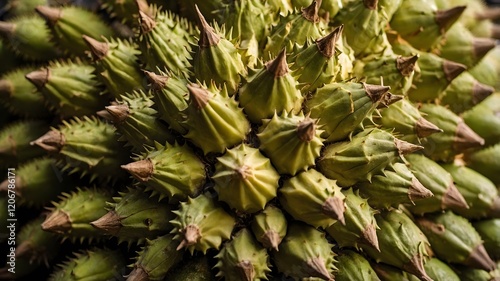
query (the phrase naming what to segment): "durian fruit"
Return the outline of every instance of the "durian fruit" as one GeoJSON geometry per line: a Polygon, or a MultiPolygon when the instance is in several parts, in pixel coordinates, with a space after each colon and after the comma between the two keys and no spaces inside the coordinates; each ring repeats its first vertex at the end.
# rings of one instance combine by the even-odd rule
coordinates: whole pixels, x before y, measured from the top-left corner
{"type": "Polygon", "coordinates": [[[315,169],[310,169],[284,181],[280,194],[279,199],[283,208],[296,219],[318,228],[319,227],[326,228],[333,224],[340,222],[345,225],[345,217],[344,213],[346,208],[344,201],[345,197],[340,188],[335,181],[327,178],[315,169]]]}
{"type": "Polygon", "coordinates": [[[270,249],[279,250],[278,246],[281,243],[287,232],[287,227],[288,223],[283,212],[278,207],[269,204],[263,211],[255,215],[250,225],[252,232],[257,240],[266,248],[270,249]]]}
{"type": "Polygon", "coordinates": [[[195,198],[188,198],[187,202],[180,202],[180,209],[172,212],[177,216],[171,222],[175,228],[170,233],[175,234],[174,239],[181,241],[177,249],[187,248],[192,255],[196,249],[206,255],[207,250],[213,248],[218,249],[221,245],[223,240],[229,239],[236,222],[234,217],[222,209],[215,200],[203,194],[195,198]]]}
{"type": "Polygon", "coordinates": [[[260,153],[259,149],[254,148],[242,144],[234,148],[227,150],[223,156],[217,158],[214,175],[211,177],[215,183],[214,189],[217,191],[218,199],[225,202],[231,207],[243,212],[252,213],[264,209],[267,202],[274,198],[277,194],[279,175],[271,165],[271,161],[260,153]]]}
{"type": "Polygon", "coordinates": [[[273,252],[274,261],[279,271],[294,279],[303,280],[321,280],[334,281],[334,273],[337,269],[334,264],[335,262],[334,258],[336,255],[332,249],[333,245],[328,242],[324,233],[311,226],[301,223],[295,222],[289,226],[287,234],[279,247],[279,251],[273,252]]]}
{"type": "Polygon", "coordinates": [[[51,281],[67,281],[90,280],[107,280],[121,278],[125,269],[126,264],[124,258],[118,250],[113,250],[101,248],[92,248],[92,249],[79,252],[73,254],[74,257],[69,258],[61,264],[58,265],[58,269],[52,273],[48,280],[51,281]]]}
{"type": "Polygon", "coordinates": [[[140,160],[122,166],[123,169],[130,173],[133,177],[153,191],[159,194],[161,199],[167,195],[172,202],[187,198],[189,196],[195,196],[199,194],[205,182],[206,173],[204,164],[187,145],[181,145],[177,143],[173,145],[167,144],[163,146],[155,142],[155,149],[150,151],[142,156],[140,160]]]}
{"type": "Polygon", "coordinates": [[[441,259],[448,262],[458,263],[475,268],[489,271],[495,269],[496,265],[487,253],[480,236],[467,219],[454,214],[450,211],[439,214],[429,215],[415,219],[418,225],[428,238],[434,253],[441,259]]]}
{"type": "Polygon", "coordinates": [[[243,280],[247,281],[258,280],[267,280],[266,274],[271,271],[268,264],[269,257],[267,251],[257,242],[248,229],[244,228],[237,232],[234,236],[231,241],[225,243],[219,253],[215,256],[218,261],[215,267],[219,270],[217,277],[224,277],[224,280],[231,281],[235,280],[236,281],[243,280]]]}
{"type": "Polygon", "coordinates": [[[175,217],[171,211],[172,207],[164,202],[159,201],[158,198],[148,196],[143,189],[133,189],[129,188],[125,191],[118,194],[121,196],[112,198],[114,202],[108,201],[108,212],[90,223],[93,227],[107,235],[118,237],[119,242],[138,243],[143,243],[144,239],[153,239],[158,236],[167,234],[173,227],[169,222],[175,217]]]}
{"type": "Polygon", "coordinates": [[[354,251],[347,250],[340,253],[337,257],[337,261],[336,266],[338,268],[338,272],[335,275],[335,280],[340,281],[381,281],[377,275],[366,258],[354,251]]]}

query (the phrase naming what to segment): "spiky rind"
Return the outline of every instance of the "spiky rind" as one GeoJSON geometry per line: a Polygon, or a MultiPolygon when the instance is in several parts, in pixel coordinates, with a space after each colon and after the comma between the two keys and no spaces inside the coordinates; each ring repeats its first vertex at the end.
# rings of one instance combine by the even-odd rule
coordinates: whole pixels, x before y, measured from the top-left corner
{"type": "Polygon", "coordinates": [[[43,215],[38,217],[38,218],[31,220],[22,226],[16,238],[16,251],[15,249],[16,258],[28,260],[30,263],[45,264],[47,267],[51,261],[57,256],[60,246],[57,235],[43,230],[40,226],[44,219],[43,215]]]}
{"type": "Polygon", "coordinates": [[[250,226],[253,233],[258,241],[266,248],[271,248],[277,251],[280,249],[278,247],[282,240],[285,236],[287,231],[287,221],[282,211],[277,207],[273,205],[268,205],[263,211],[255,216],[250,226]]]}
{"type": "Polygon", "coordinates": [[[481,237],[484,242],[484,246],[490,257],[497,260],[500,256],[500,219],[496,218],[492,219],[487,219],[475,222],[472,223],[475,229],[481,237]]]}
{"type": "Polygon", "coordinates": [[[366,258],[359,254],[353,251],[348,250],[340,253],[337,257],[337,261],[336,266],[339,269],[335,276],[335,280],[340,281],[363,280],[376,281],[380,281],[377,275],[366,258]]]}

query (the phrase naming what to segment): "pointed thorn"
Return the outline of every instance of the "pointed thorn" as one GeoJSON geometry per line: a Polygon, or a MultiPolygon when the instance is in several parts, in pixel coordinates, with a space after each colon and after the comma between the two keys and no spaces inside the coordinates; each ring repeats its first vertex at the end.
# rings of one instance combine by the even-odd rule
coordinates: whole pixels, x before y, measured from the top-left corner
{"type": "Polygon", "coordinates": [[[96,114],[97,115],[100,117],[112,122],[113,122],[114,119],[112,115],[106,110],[99,110],[101,111],[97,111],[96,114]]]}
{"type": "Polygon", "coordinates": [[[468,68],[465,65],[451,61],[447,60],[444,60],[443,65],[443,70],[445,74],[445,76],[448,82],[452,81],[463,72],[468,68]]]}
{"type": "Polygon", "coordinates": [[[208,91],[197,84],[188,84],[187,86],[190,96],[190,100],[198,110],[200,110],[205,107],[208,103],[210,99],[210,95],[208,91]]]}
{"type": "Polygon", "coordinates": [[[83,40],[84,40],[89,47],[93,55],[96,59],[96,60],[100,60],[104,58],[109,50],[109,44],[106,42],[101,42],[91,37],[86,35],[82,35],[83,40]]]}
{"type": "Polygon", "coordinates": [[[497,196],[494,200],[492,206],[491,211],[490,209],[489,216],[491,216],[493,218],[500,218],[500,196],[497,196]]]}
{"type": "Polygon", "coordinates": [[[71,230],[72,226],[71,220],[68,214],[65,212],[61,210],[56,210],[48,216],[42,224],[41,223],[41,228],[45,231],[46,231],[63,234],[70,230],[71,230]]]}
{"type": "Polygon", "coordinates": [[[410,57],[406,57],[400,56],[396,59],[396,64],[397,68],[401,74],[402,75],[406,77],[410,76],[413,72],[417,61],[419,57],[418,53],[415,55],[410,57]]]}
{"type": "Polygon", "coordinates": [[[465,262],[466,265],[471,267],[488,271],[492,271],[495,270],[496,266],[495,262],[494,262],[488,254],[483,244],[479,244],[478,246],[474,248],[470,255],[465,262]]]}
{"type": "Polygon", "coordinates": [[[301,9],[302,15],[305,19],[311,22],[315,23],[319,22],[320,18],[318,14],[320,5],[321,5],[322,0],[314,0],[309,6],[301,9]]]}
{"type": "Polygon", "coordinates": [[[117,235],[122,227],[121,221],[121,217],[114,211],[112,210],[107,213],[100,218],[90,223],[93,227],[97,229],[105,232],[108,234],[115,236],[117,235]]]}
{"type": "Polygon", "coordinates": [[[396,147],[398,150],[400,155],[404,155],[412,153],[423,149],[424,147],[407,142],[396,138],[394,138],[394,142],[396,147]]]}
{"type": "Polygon", "coordinates": [[[500,25],[498,24],[493,24],[491,28],[491,38],[496,39],[500,39],[500,25]]]}
{"type": "Polygon", "coordinates": [[[390,88],[391,87],[387,86],[368,84],[363,83],[366,93],[371,99],[373,103],[379,102],[383,97],[390,89],[390,88]]]}
{"type": "Polygon", "coordinates": [[[317,40],[316,39],[316,44],[320,53],[327,58],[331,58],[335,53],[335,49],[337,42],[341,36],[342,33],[345,25],[341,25],[331,32],[331,33],[324,37],[317,40]]]}
{"type": "Polygon", "coordinates": [[[16,24],[8,22],[2,21],[0,21],[0,34],[1,34],[6,37],[10,37],[13,36],[16,28],[16,24]]]}
{"type": "Polygon", "coordinates": [[[329,273],[324,261],[323,258],[319,257],[314,257],[314,258],[307,260],[307,261],[304,266],[306,267],[305,270],[311,277],[315,277],[319,278],[323,280],[327,280],[329,281],[334,280],[331,274],[329,273]]]}
{"type": "Polygon", "coordinates": [[[469,209],[469,207],[466,201],[463,196],[452,182],[451,182],[448,188],[443,196],[441,201],[441,205],[442,209],[456,208],[463,209],[469,209]]]}
{"type": "Polygon", "coordinates": [[[474,55],[477,60],[479,60],[483,57],[491,50],[496,47],[496,40],[489,38],[474,38],[472,43],[473,45],[473,49],[474,55]]]}
{"type": "Polygon", "coordinates": [[[27,256],[28,259],[33,256],[37,254],[37,253],[32,250],[34,250],[33,247],[29,241],[23,241],[21,244],[16,247],[15,251],[16,257],[20,257],[27,256]]]}
{"type": "Polygon", "coordinates": [[[300,140],[304,142],[310,142],[315,137],[316,129],[316,125],[314,120],[308,117],[306,117],[303,121],[299,122],[298,126],[297,127],[297,133],[300,140]]]}
{"type": "Polygon", "coordinates": [[[255,269],[253,265],[250,261],[246,260],[242,260],[244,261],[240,261],[236,266],[240,274],[241,279],[238,280],[247,281],[251,281],[255,280],[255,276],[256,274],[255,269]]]}
{"type": "Polygon", "coordinates": [[[153,17],[152,17],[145,12],[141,10],[139,10],[140,26],[142,33],[148,33],[155,28],[157,24],[153,17]]]}
{"type": "Polygon", "coordinates": [[[156,73],[148,71],[144,71],[145,74],[148,80],[151,84],[152,89],[155,91],[160,91],[164,88],[165,88],[170,78],[169,76],[161,75],[157,75],[156,73]]]}
{"type": "Polygon", "coordinates": [[[494,88],[488,85],[475,81],[474,85],[473,86],[473,90],[472,99],[474,104],[478,104],[479,103],[491,95],[495,90],[494,88]]]}
{"type": "Polygon", "coordinates": [[[434,196],[434,194],[428,189],[423,186],[419,180],[414,177],[413,179],[412,177],[412,183],[409,188],[408,191],[408,198],[413,202],[422,199],[428,198],[434,196]]]}
{"type": "Polygon", "coordinates": [[[7,99],[9,99],[12,95],[14,90],[13,87],[12,83],[10,81],[3,79],[1,79],[0,82],[0,98],[7,99]]]}
{"type": "Polygon", "coordinates": [[[35,11],[46,20],[53,25],[62,17],[62,9],[45,6],[40,6],[35,7],[35,11]]]}
{"type": "Polygon", "coordinates": [[[405,97],[401,95],[395,95],[389,92],[387,92],[382,98],[380,101],[379,105],[377,107],[378,109],[382,108],[386,108],[392,104],[393,104],[403,99],[405,97]]]}
{"type": "Polygon", "coordinates": [[[130,113],[129,107],[125,104],[118,104],[120,105],[116,105],[106,106],[105,108],[107,112],[111,115],[113,119],[112,120],[113,123],[118,124],[123,122],[129,117],[130,113]]]}
{"type": "Polygon", "coordinates": [[[429,136],[435,133],[443,132],[443,130],[438,127],[434,124],[422,117],[417,121],[415,128],[415,132],[419,138],[424,138],[429,136]]]}
{"type": "MultiPolygon", "coordinates": [[[[21,197],[23,196],[22,192],[24,187],[22,179],[17,175],[16,175],[14,179],[15,179],[15,188],[14,193],[17,195],[15,196],[21,197]]],[[[9,182],[8,179],[7,179],[0,183],[0,192],[8,192],[9,188],[9,184],[12,186],[9,182]]]]}
{"type": "Polygon", "coordinates": [[[196,244],[201,238],[200,230],[199,229],[196,225],[190,224],[184,229],[182,231],[184,238],[178,246],[176,250],[178,251],[183,248],[186,247],[196,244]]]}
{"type": "Polygon", "coordinates": [[[37,139],[37,140],[30,142],[30,145],[36,145],[49,152],[59,152],[65,144],[65,138],[63,134],[59,131],[55,130],[51,130],[44,135],[37,139]]]}
{"type": "Polygon", "coordinates": [[[271,248],[277,251],[279,251],[279,244],[281,243],[282,239],[282,238],[277,232],[272,230],[267,230],[269,231],[266,231],[261,239],[262,239],[263,246],[266,248],[271,248]]]}
{"type": "Polygon", "coordinates": [[[148,281],[150,280],[149,276],[142,266],[138,265],[138,266],[133,269],[133,270],[128,276],[126,280],[129,281],[148,281]]]}
{"type": "Polygon", "coordinates": [[[483,146],[485,141],[478,135],[467,125],[463,122],[460,122],[457,127],[453,144],[453,149],[458,152],[461,152],[470,148],[473,148],[483,146]]]}
{"type": "Polygon", "coordinates": [[[275,78],[278,78],[286,75],[289,71],[288,65],[286,59],[286,51],[284,48],[278,55],[275,59],[270,61],[265,64],[266,69],[271,73],[273,73],[275,78]]]}
{"type": "Polygon", "coordinates": [[[370,9],[371,10],[376,10],[378,5],[378,0],[363,0],[363,2],[366,8],[370,9]]]}
{"type": "Polygon", "coordinates": [[[200,11],[197,5],[195,5],[195,7],[200,23],[199,30],[200,28],[200,38],[198,44],[201,48],[208,48],[208,47],[217,45],[221,39],[219,35],[215,33],[214,29],[209,25],[204,17],[200,11]]]}
{"type": "Polygon", "coordinates": [[[339,221],[344,225],[345,225],[345,215],[344,217],[345,210],[345,206],[344,202],[341,198],[335,196],[331,197],[330,197],[323,203],[322,208],[322,212],[329,217],[339,221]]]}
{"type": "Polygon", "coordinates": [[[361,237],[364,242],[373,247],[379,252],[380,252],[379,244],[377,235],[375,225],[373,222],[372,224],[368,225],[363,232],[361,237]]]}
{"type": "Polygon", "coordinates": [[[481,20],[495,20],[500,19],[500,7],[489,7],[486,9],[482,9],[482,11],[476,13],[476,19],[481,20]]]}
{"type": "Polygon", "coordinates": [[[428,276],[424,268],[422,255],[418,254],[414,256],[407,263],[403,265],[403,270],[408,272],[414,275],[418,278],[423,281],[433,281],[433,279],[428,276]]]}
{"type": "Polygon", "coordinates": [[[126,165],[122,165],[121,168],[125,170],[137,179],[143,182],[147,182],[152,176],[154,172],[154,166],[150,158],[130,163],[126,165]]]}
{"type": "Polygon", "coordinates": [[[48,81],[50,77],[50,70],[47,68],[43,68],[40,70],[34,71],[29,73],[25,75],[25,78],[35,85],[38,89],[42,89],[48,81]]]}
{"type": "Polygon", "coordinates": [[[446,32],[458,19],[464,11],[466,8],[466,6],[458,6],[445,10],[438,10],[436,13],[435,17],[436,23],[437,23],[442,34],[446,33],[446,32]]]}

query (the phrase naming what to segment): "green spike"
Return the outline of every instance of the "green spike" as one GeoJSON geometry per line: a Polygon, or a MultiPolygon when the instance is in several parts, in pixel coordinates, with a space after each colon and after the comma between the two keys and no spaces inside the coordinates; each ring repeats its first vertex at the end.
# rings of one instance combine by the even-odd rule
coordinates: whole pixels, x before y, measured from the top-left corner
{"type": "Polygon", "coordinates": [[[467,125],[475,132],[485,140],[485,146],[493,145],[500,142],[500,133],[498,129],[500,126],[500,93],[495,93],[475,106],[471,109],[463,113],[462,117],[467,125]]]}
{"type": "Polygon", "coordinates": [[[468,69],[468,72],[476,79],[481,83],[497,88],[498,88],[498,78],[500,74],[500,64],[497,62],[500,56],[500,48],[496,47],[490,51],[472,68],[468,69]]]}
{"type": "Polygon", "coordinates": [[[335,276],[335,281],[381,281],[366,258],[354,251],[347,250],[340,253],[337,259],[336,267],[339,269],[335,276]]]}

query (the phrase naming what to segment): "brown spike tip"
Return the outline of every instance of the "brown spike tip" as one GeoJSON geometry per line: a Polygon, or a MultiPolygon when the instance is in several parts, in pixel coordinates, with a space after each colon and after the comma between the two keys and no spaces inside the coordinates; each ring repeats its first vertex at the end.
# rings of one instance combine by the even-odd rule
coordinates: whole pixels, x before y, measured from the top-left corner
{"type": "Polygon", "coordinates": [[[150,279],[148,274],[142,266],[138,265],[137,265],[127,277],[126,281],[149,281],[150,279]]]}
{"type": "Polygon", "coordinates": [[[265,64],[266,70],[275,75],[273,77],[278,78],[284,76],[290,71],[286,60],[286,51],[284,48],[278,55],[275,59],[270,61],[265,64]]]}
{"type": "Polygon", "coordinates": [[[455,208],[464,209],[468,209],[469,207],[466,201],[463,196],[456,187],[453,182],[450,182],[450,184],[448,188],[444,194],[443,195],[441,202],[441,207],[442,209],[455,208]]]}
{"type": "Polygon", "coordinates": [[[396,138],[394,138],[394,142],[396,147],[397,148],[400,155],[404,155],[408,154],[424,149],[424,147],[407,142],[396,138]]]}
{"type": "Polygon", "coordinates": [[[316,39],[316,44],[318,49],[321,54],[327,58],[331,58],[335,53],[335,47],[341,35],[345,25],[341,25],[331,32],[331,33],[324,37],[317,40],[316,39]]]}
{"type": "Polygon", "coordinates": [[[334,196],[332,196],[325,200],[325,201],[321,207],[322,209],[323,214],[324,214],[331,218],[335,219],[339,221],[344,225],[345,225],[345,215],[344,217],[345,210],[345,206],[344,202],[341,198],[334,196]]]}
{"type": "Polygon", "coordinates": [[[483,9],[480,11],[476,12],[476,19],[481,20],[495,20],[500,19],[500,7],[488,7],[487,9],[483,9]]]}
{"type": "Polygon", "coordinates": [[[201,48],[208,48],[208,47],[217,45],[221,39],[221,37],[217,34],[216,34],[214,29],[208,24],[205,18],[200,11],[197,5],[195,5],[196,13],[197,13],[200,24],[199,28],[200,30],[200,38],[198,44],[201,48]]]}
{"type": "Polygon", "coordinates": [[[412,183],[409,188],[408,191],[408,198],[413,202],[417,200],[428,198],[434,196],[434,194],[428,189],[423,186],[419,180],[414,177],[412,179],[412,183]]]}
{"type": "Polygon", "coordinates": [[[92,54],[94,56],[96,60],[100,60],[104,58],[109,50],[109,44],[106,42],[101,42],[91,37],[86,35],[82,35],[82,37],[85,42],[89,47],[92,54]]]}
{"type": "Polygon", "coordinates": [[[46,20],[53,25],[57,23],[57,22],[62,16],[62,9],[53,7],[45,6],[40,5],[35,8],[35,11],[46,20]]]}
{"type": "Polygon", "coordinates": [[[263,246],[266,248],[271,248],[275,250],[275,251],[279,251],[279,244],[281,243],[282,239],[282,237],[280,237],[279,233],[273,230],[267,230],[261,238],[263,246]]]}
{"type": "Polygon", "coordinates": [[[453,144],[453,149],[458,152],[461,152],[470,148],[474,148],[479,147],[484,145],[485,141],[467,125],[463,122],[458,123],[453,144]]]}
{"type": "Polygon", "coordinates": [[[435,133],[443,132],[443,130],[438,127],[434,124],[422,117],[418,119],[415,127],[415,131],[418,137],[420,138],[424,138],[429,136],[435,133]]]}
{"type": "Polygon", "coordinates": [[[10,81],[3,79],[1,79],[0,82],[0,98],[7,99],[9,99],[12,95],[14,90],[13,87],[12,83],[10,81]]]}
{"type": "Polygon", "coordinates": [[[314,0],[309,6],[301,9],[302,15],[305,19],[311,22],[315,23],[319,22],[320,18],[318,12],[319,12],[319,8],[321,4],[322,0],[314,0]]]}
{"type": "Polygon", "coordinates": [[[32,256],[36,255],[36,254],[33,247],[29,241],[23,241],[21,244],[16,247],[15,251],[16,257],[20,257],[27,256],[28,258],[32,256]]]}
{"type": "Polygon", "coordinates": [[[153,91],[160,91],[164,88],[165,88],[170,78],[169,76],[161,75],[157,75],[156,73],[148,71],[145,70],[144,72],[148,80],[151,84],[151,89],[152,87],[153,91]]]}
{"type": "Polygon", "coordinates": [[[105,108],[107,112],[111,115],[113,119],[112,120],[113,123],[118,124],[123,122],[127,119],[130,114],[130,112],[129,107],[125,104],[118,104],[120,105],[116,105],[106,106],[105,108]]]}
{"type": "Polygon", "coordinates": [[[129,173],[135,178],[143,182],[147,182],[152,176],[154,172],[154,166],[151,160],[150,158],[130,163],[126,165],[122,165],[121,168],[125,170],[129,173]]]}
{"type": "Polygon", "coordinates": [[[334,280],[333,276],[330,274],[327,268],[323,259],[323,258],[319,257],[315,257],[306,261],[304,265],[305,269],[305,270],[311,277],[315,277],[319,278],[323,280],[332,281],[334,280]]]}
{"type": "Polygon", "coordinates": [[[253,171],[253,170],[250,166],[246,165],[244,165],[235,169],[236,174],[243,180],[245,180],[254,176],[253,171]]]}
{"type": "Polygon", "coordinates": [[[44,231],[48,231],[56,233],[63,234],[71,230],[72,226],[71,220],[68,214],[65,212],[61,210],[56,210],[49,215],[41,225],[41,227],[44,231]]]}
{"type": "Polygon", "coordinates": [[[500,218],[500,196],[497,196],[494,200],[492,206],[492,207],[489,213],[489,216],[493,218],[500,218]]]}
{"type": "Polygon", "coordinates": [[[306,117],[303,121],[299,122],[298,126],[297,127],[297,133],[300,140],[304,142],[309,142],[314,138],[316,130],[316,125],[314,120],[308,117],[306,117]]]}
{"type": "Polygon", "coordinates": [[[364,243],[366,243],[374,248],[379,252],[380,252],[379,244],[377,235],[376,230],[375,224],[373,223],[371,224],[370,224],[363,230],[362,235],[361,237],[364,243]]]}
{"type": "Polygon", "coordinates": [[[463,72],[468,68],[465,65],[451,61],[448,60],[444,60],[443,65],[443,70],[446,78],[448,82],[452,81],[463,72]]]}
{"type": "Polygon", "coordinates": [[[140,27],[143,34],[144,33],[148,33],[155,28],[157,24],[153,17],[152,17],[147,13],[143,11],[139,10],[140,27]]]}
{"type": "Polygon", "coordinates": [[[466,8],[466,6],[458,6],[445,10],[439,10],[437,11],[435,16],[435,20],[439,27],[441,34],[445,34],[448,29],[455,23],[464,11],[466,8]]]}
{"type": "Polygon", "coordinates": [[[0,21],[0,34],[2,34],[4,36],[9,37],[13,36],[16,28],[16,24],[8,22],[2,21],[0,21]]]}
{"type": "Polygon", "coordinates": [[[197,84],[188,84],[187,86],[190,96],[190,100],[198,110],[200,110],[204,108],[208,103],[210,99],[210,95],[208,91],[197,84]]]}
{"type": "MultiPolygon", "coordinates": [[[[24,187],[22,179],[17,175],[16,175],[14,179],[15,179],[15,187],[14,191],[17,196],[22,197],[22,195],[23,187],[24,187]]],[[[9,188],[9,184],[12,188],[12,184],[10,184],[8,179],[7,179],[0,183],[0,192],[8,192],[9,188]]]]}
{"type": "Polygon", "coordinates": [[[255,269],[253,265],[250,261],[247,260],[243,260],[236,264],[236,268],[237,268],[240,274],[239,274],[242,281],[251,281],[255,280],[255,276],[256,274],[255,269]]]}
{"type": "Polygon", "coordinates": [[[25,78],[35,85],[38,89],[42,89],[48,81],[50,77],[50,70],[47,68],[42,68],[42,69],[31,72],[25,75],[25,78]]]}
{"type": "MultiPolygon", "coordinates": [[[[491,32],[490,37],[494,39],[500,39],[500,25],[498,24],[493,24],[491,27],[491,32]]],[[[500,280],[500,277],[499,278],[500,280]]]]}
{"type": "Polygon", "coordinates": [[[402,75],[406,77],[410,76],[413,72],[417,61],[419,57],[418,53],[416,55],[408,57],[399,56],[396,60],[396,66],[399,71],[402,75]]]}
{"type": "Polygon", "coordinates": [[[114,211],[112,210],[107,213],[100,218],[90,223],[92,226],[111,235],[117,235],[122,227],[121,221],[121,217],[114,211]]]}
{"type": "Polygon", "coordinates": [[[491,50],[496,47],[496,40],[489,38],[474,38],[472,42],[473,46],[473,52],[476,59],[479,60],[483,57],[491,50]]]}
{"type": "Polygon", "coordinates": [[[182,230],[181,231],[183,235],[183,239],[180,243],[176,249],[178,251],[183,248],[186,247],[196,244],[201,238],[201,234],[199,228],[195,225],[191,224],[187,226],[182,230]]]}
{"type": "Polygon", "coordinates": [[[488,85],[475,81],[474,86],[473,84],[472,99],[474,104],[478,104],[479,103],[491,95],[495,90],[494,88],[488,85]]]}
{"type": "Polygon", "coordinates": [[[378,5],[378,0],[363,0],[363,2],[366,8],[370,9],[371,10],[376,10],[378,5]]]}
{"type": "Polygon", "coordinates": [[[496,269],[496,265],[487,252],[483,244],[479,244],[479,245],[475,247],[468,257],[465,262],[466,265],[474,268],[481,269],[487,271],[492,271],[496,269]]]}
{"type": "Polygon", "coordinates": [[[63,134],[59,131],[55,130],[51,130],[44,135],[37,139],[37,140],[30,142],[30,145],[36,145],[49,152],[59,152],[65,144],[65,138],[63,134]]]}
{"type": "Polygon", "coordinates": [[[408,262],[403,265],[403,270],[410,273],[414,275],[418,278],[423,281],[435,281],[430,277],[428,276],[425,270],[423,263],[423,259],[421,255],[417,254],[418,255],[413,256],[408,262]]]}
{"type": "Polygon", "coordinates": [[[379,102],[383,97],[390,89],[390,86],[386,86],[370,84],[363,83],[363,85],[367,95],[370,97],[373,103],[379,102]]]}
{"type": "Polygon", "coordinates": [[[382,98],[380,101],[379,105],[377,105],[378,110],[379,109],[382,108],[386,108],[392,104],[393,104],[403,99],[405,97],[401,95],[395,95],[389,92],[387,92],[382,98]]]}

